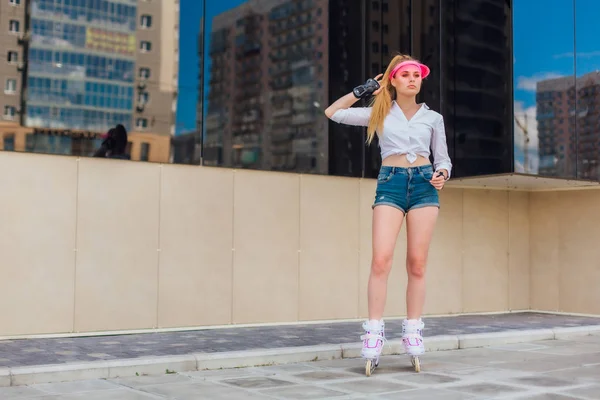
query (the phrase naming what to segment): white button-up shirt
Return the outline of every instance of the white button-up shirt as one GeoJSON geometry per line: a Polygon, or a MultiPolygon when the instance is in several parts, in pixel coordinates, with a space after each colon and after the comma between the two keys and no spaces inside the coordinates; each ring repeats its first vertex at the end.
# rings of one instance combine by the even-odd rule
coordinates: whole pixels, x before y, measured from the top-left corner
{"type": "MultiPolygon", "coordinates": [[[[383,132],[377,132],[379,139],[382,160],[393,154],[406,154],[409,163],[416,161],[418,155],[429,158],[430,154],[430,147],[433,152],[435,170],[446,169],[450,178],[452,164],[448,153],[443,116],[432,110],[424,103],[410,120],[406,118],[405,114],[394,100],[389,113],[385,118],[383,126],[383,132]]],[[[338,110],[332,115],[331,120],[342,124],[368,127],[372,107],[352,107],[338,110]]]]}

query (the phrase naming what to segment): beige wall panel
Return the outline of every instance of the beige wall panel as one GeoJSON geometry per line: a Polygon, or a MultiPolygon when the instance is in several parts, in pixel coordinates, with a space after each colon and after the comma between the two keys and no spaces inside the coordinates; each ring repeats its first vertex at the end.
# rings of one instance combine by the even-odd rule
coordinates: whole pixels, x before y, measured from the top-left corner
{"type": "Polygon", "coordinates": [[[160,166],[129,161],[87,158],[80,160],[78,196],[78,211],[75,322],[76,331],[150,328],[157,325],[157,300],[160,166]]]}
{"type": "Polygon", "coordinates": [[[271,173],[237,170],[234,174],[234,211],[233,224],[234,242],[233,295],[233,323],[240,323],[296,321],[298,316],[298,267],[299,223],[300,175],[285,173],[271,173]]]}
{"type": "Polygon", "coordinates": [[[160,212],[159,304],[158,312],[159,326],[166,327],[226,324],[231,323],[232,294],[233,200],[233,170],[221,168],[193,168],[182,166],[165,165],[162,170],[160,212]]]}
{"type": "Polygon", "coordinates": [[[559,193],[557,198],[558,212],[553,216],[548,214],[547,218],[557,218],[559,222],[559,274],[558,278],[559,286],[559,310],[564,312],[600,314],[600,247],[598,240],[600,233],[600,190],[585,190],[559,193]]]}
{"type": "Polygon", "coordinates": [[[559,213],[565,211],[560,209],[558,193],[554,192],[530,193],[530,259],[531,263],[530,288],[531,309],[557,311],[559,306],[559,213]]]}
{"type": "Polygon", "coordinates": [[[529,193],[525,192],[509,192],[509,298],[509,308],[512,310],[522,310],[529,309],[530,305],[529,299],[530,295],[530,250],[529,203],[529,193]]]}
{"type": "Polygon", "coordinates": [[[491,190],[465,190],[463,199],[463,249],[464,253],[463,262],[463,311],[468,312],[478,312],[501,311],[507,310],[509,305],[508,296],[508,192],[491,190]]]}
{"type": "Polygon", "coordinates": [[[73,305],[74,299],[76,206],[77,178],[77,159],[72,157],[47,156],[2,152],[0,156],[0,191],[0,253],[2,257],[0,270],[0,335],[69,332],[73,330],[73,305]]]}
{"type": "Polygon", "coordinates": [[[359,180],[346,178],[302,175],[300,195],[300,275],[299,318],[303,320],[349,318],[358,317],[359,237],[359,180]]]}
{"type": "Polygon", "coordinates": [[[429,253],[427,275],[427,290],[424,314],[445,314],[462,312],[463,308],[462,300],[463,294],[463,238],[464,234],[463,219],[463,190],[446,188],[439,192],[441,206],[429,253]]]}

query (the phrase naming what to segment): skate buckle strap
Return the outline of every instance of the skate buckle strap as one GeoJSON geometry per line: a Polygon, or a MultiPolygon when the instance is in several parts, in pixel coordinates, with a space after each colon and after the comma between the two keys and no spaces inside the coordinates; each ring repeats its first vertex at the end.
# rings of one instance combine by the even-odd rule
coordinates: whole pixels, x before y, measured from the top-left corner
{"type": "Polygon", "coordinates": [[[361,340],[365,343],[362,345],[368,348],[374,348],[378,347],[378,341],[381,341],[381,346],[382,348],[386,344],[387,340],[382,334],[382,332],[374,333],[368,332],[365,334],[360,336],[361,340]],[[373,347],[369,345],[369,340],[376,340],[373,347]]]}
{"type": "Polygon", "coordinates": [[[404,343],[408,346],[415,347],[419,347],[422,343],[423,342],[422,339],[417,336],[407,336],[402,339],[404,343]]]}

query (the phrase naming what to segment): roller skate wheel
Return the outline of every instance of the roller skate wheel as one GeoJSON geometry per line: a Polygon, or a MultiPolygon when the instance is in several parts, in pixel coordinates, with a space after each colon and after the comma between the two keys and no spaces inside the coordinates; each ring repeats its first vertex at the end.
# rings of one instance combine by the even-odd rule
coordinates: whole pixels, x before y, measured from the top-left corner
{"type": "Polygon", "coordinates": [[[368,359],[366,362],[365,368],[365,372],[367,377],[371,376],[374,371],[378,365],[378,360],[372,359],[368,359]]]}
{"type": "Polygon", "coordinates": [[[414,367],[416,372],[420,372],[421,368],[420,367],[420,361],[418,357],[411,357],[411,362],[413,366],[414,367]]]}

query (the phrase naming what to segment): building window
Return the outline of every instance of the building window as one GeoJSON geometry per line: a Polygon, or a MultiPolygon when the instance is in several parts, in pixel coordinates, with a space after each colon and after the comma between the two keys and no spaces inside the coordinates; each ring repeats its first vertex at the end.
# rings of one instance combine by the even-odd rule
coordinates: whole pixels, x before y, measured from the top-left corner
{"type": "Polygon", "coordinates": [[[139,71],[139,78],[142,79],[149,79],[150,77],[150,70],[149,68],[141,67],[139,71]]]}
{"type": "Polygon", "coordinates": [[[16,91],[16,79],[14,79],[10,78],[6,80],[5,89],[5,93],[8,94],[14,94],[16,91]]]}
{"type": "Polygon", "coordinates": [[[151,50],[151,42],[147,41],[141,41],[140,45],[140,49],[144,52],[150,52],[151,50]]]}
{"type": "Polygon", "coordinates": [[[142,15],[141,18],[141,27],[144,28],[150,28],[152,25],[152,16],[148,15],[142,15]]]}
{"type": "Polygon", "coordinates": [[[9,25],[9,32],[12,33],[19,33],[20,29],[20,26],[19,21],[15,20],[10,20],[9,25]]]}
{"type": "Polygon", "coordinates": [[[149,159],[150,144],[145,142],[144,141],[141,145],[141,149],[140,160],[143,161],[148,161],[149,159]]]}
{"type": "Polygon", "coordinates": [[[8,54],[7,59],[9,63],[17,63],[18,61],[18,53],[15,51],[9,51],[8,54]]]}
{"type": "Polygon", "coordinates": [[[148,103],[149,101],[149,93],[147,92],[140,92],[138,96],[138,102],[142,105],[144,105],[148,103]]]}
{"type": "Polygon", "coordinates": [[[10,133],[12,134],[5,134],[3,138],[3,147],[4,151],[15,151],[15,134],[10,133]]]}
{"type": "Polygon", "coordinates": [[[19,5],[21,4],[21,0],[9,0],[9,4],[14,5],[19,5]]]}
{"type": "Polygon", "coordinates": [[[4,109],[4,119],[7,120],[14,120],[14,118],[16,114],[16,109],[14,106],[10,106],[6,105],[4,109]]]}
{"type": "Polygon", "coordinates": [[[136,121],[136,128],[142,129],[147,128],[148,124],[148,122],[147,118],[138,118],[136,121]]]}

